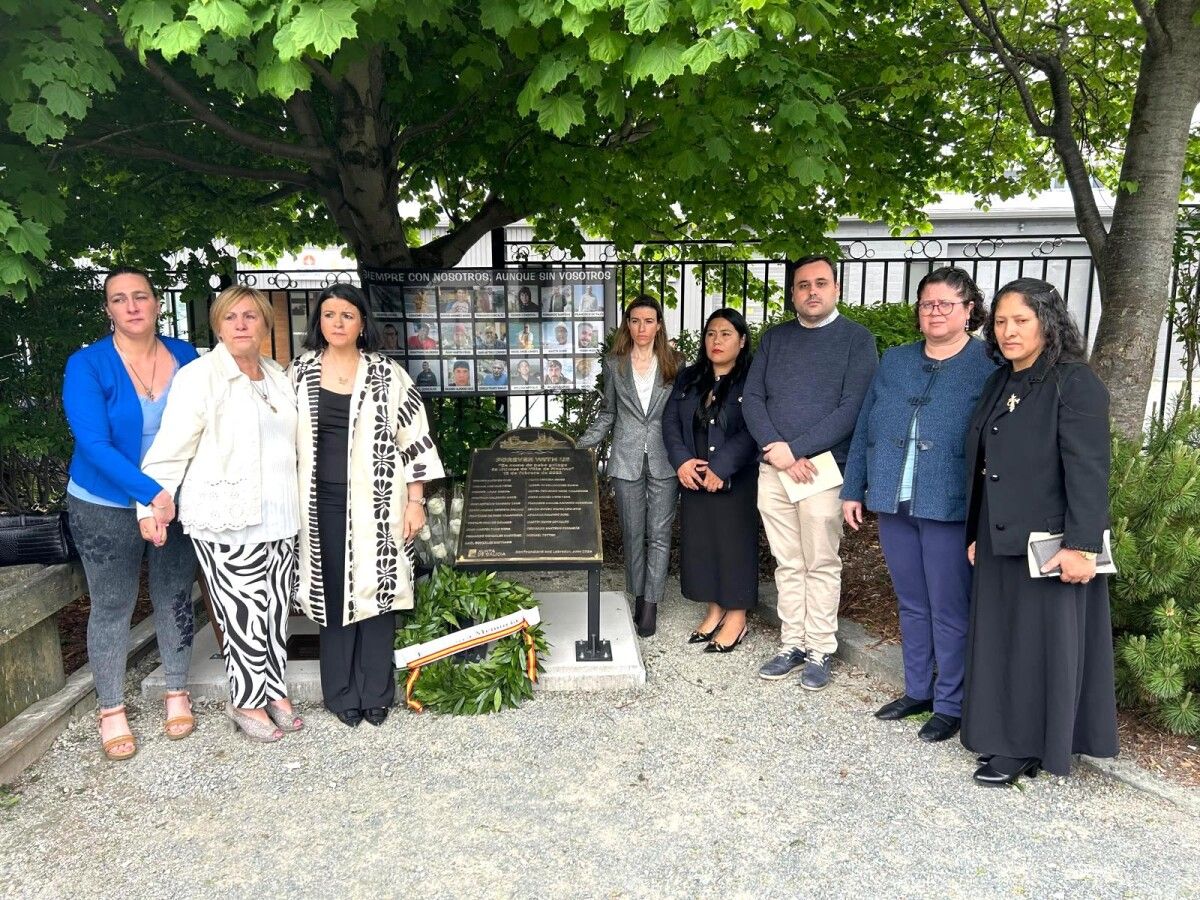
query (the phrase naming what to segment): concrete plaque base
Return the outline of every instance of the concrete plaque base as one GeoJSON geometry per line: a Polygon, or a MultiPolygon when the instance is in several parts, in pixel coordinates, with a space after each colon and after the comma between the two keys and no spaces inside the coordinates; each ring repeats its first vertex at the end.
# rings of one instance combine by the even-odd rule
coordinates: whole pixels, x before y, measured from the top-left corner
{"type": "MultiPolygon", "coordinates": [[[[625,595],[619,592],[600,593],[601,637],[611,642],[613,657],[612,662],[576,662],[575,641],[587,637],[587,592],[536,593],[546,634],[551,646],[550,654],[542,660],[545,669],[540,677],[539,688],[546,691],[605,691],[637,688],[645,683],[646,674],[625,595]]],[[[228,700],[228,686],[223,662],[210,627],[204,626],[197,635],[194,646],[188,688],[196,700],[228,700]]],[[[322,703],[318,660],[293,660],[288,661],[287,676],[290,697],[298,703],[322,703]]],[[[157,699],[165,690],[165,672],[159,665],[142,682],[143,696],[157,699]]],[[[317,626],[304,616],[292,616],[289,621],[289,638],[296,635],[317,635],[317,626]]],[[[398,703],[403,703],[402,690],[398,694],[398,703]]]]}

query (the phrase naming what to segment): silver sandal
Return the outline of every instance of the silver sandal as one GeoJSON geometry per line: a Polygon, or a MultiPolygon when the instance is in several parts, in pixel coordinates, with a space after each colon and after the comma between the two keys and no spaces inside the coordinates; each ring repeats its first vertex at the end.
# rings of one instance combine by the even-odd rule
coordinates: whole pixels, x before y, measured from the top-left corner
{"type": "Polygon", "coordinates": [[[303,719],[294,709],[290,712],[285,711],[282,707],[278,705],[278,701],[268,701],[266,708],[269,717],[283,732],[297,732],[304,728],[305,724],[303,719]]]}
{"type": "Polygon", "coordinates": [[[264,743],[272,743],[281,740],[283,736],[283,731],[272,724],[265,723],[238,710],[230,701],[225,704],[225,714],[231,721],[234,732],[240,729],[245,738],[264,743]]]}

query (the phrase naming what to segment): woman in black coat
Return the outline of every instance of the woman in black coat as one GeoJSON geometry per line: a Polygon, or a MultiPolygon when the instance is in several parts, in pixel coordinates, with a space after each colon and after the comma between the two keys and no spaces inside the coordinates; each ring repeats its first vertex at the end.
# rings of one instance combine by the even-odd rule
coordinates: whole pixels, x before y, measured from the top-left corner
{"type": "Polygon", "coordinates": [[[689,638],[689,643],[707,643],[706,652],[731,652],[746,634],[746,612],[757,604],[757,446],[742,417],[742,393],[751,358],[748,330],[742,314],[727,307],[711,314],[706,323],[699,360],[679,373],[663,414],[663,440],[681,486],[681,582],[683,597],[707,604],[706,615],[689,638]]]}
{"type": "Polygon", "coordinates": [[[982,756],[975,778],[980,784],[1008,784],[1041,768],[1059,775],[1069,774],[1072,753],[1114,757],[1118,746],[1114,688],[1112,632],[1106,576],[1097,576],[1095,559],[1107,527],[1110,448],[1108,391],[1086,364],[1084,343],[1058,291],[1045,281],[1022,277],[998,291],[984,335],[998,360],[1007,362],[986,382],[970,426],[965,447],[968,476],[968,554],[975,566],[963,704],[962,743],[982,756]],[[1062,548],[1041,570],[1061,569],[1061,577],[1031,578],[1027,562],[1027,545],[1031,531],[1062,534],[1062,548]]]}

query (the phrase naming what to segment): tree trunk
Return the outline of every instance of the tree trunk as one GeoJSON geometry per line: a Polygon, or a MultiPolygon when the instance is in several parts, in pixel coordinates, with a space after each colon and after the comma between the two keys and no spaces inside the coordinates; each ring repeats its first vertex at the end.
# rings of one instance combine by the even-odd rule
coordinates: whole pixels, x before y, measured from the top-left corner
{"type": "Polygon", "coordinates": [[[1093,247],[1100,277],[1102,312],[1090,362],[1111,393],[1114,425],[1127,436],[1136,437],[1142,430],[1160,330],[1169,304],[1173,251],[1183,170],[1192,117],[1200,101],[1200,29],[1192,21],[1194,2],[1162,2],[1156,5],[1167,39],[1148,43],[1142,58],[1115,206],[1109,232],[1100,251],[1093,247]]]}

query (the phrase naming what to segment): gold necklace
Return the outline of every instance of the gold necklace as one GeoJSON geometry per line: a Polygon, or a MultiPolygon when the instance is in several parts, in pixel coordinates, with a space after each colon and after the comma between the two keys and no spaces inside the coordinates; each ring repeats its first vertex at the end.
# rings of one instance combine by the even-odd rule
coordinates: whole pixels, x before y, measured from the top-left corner
{"type": "Polygon", "coordinates": [[[269,398],[269,390],[266,381],[266,376],[260,365],[259,371],[264,388],[260,391],[257,385],[258,383],[251,379],[250,382],[252,389],[257,396],[270,408],[273,413],[279,412],[276,407],[269,398]]]}
{"type": "Polygon", "coordinates": [[[121,350],[114,335],[113,341],[114,347],[122,361],[142,388],[147,399],[154,403],[156,399],[153,388],[156,377],[158,350],[159,340],[155,337],[151,378],[149,385],[144,381],[131,362],[121,350]]]}
{"type": "MultiPolygon", "coordinates": [[[[334,377],[338,384],[344,386],[350,382],[353,374],[343,376],[337,373],[333,366],[327,366],[331,370],[330,374],[334,377]]],[[[327,361],[323,354],[322,359],[323,367],[327,365],[327,361]]],[[[354,365],[354,370],[356,373],[358,362],[357,356],[354,365]]]]}

